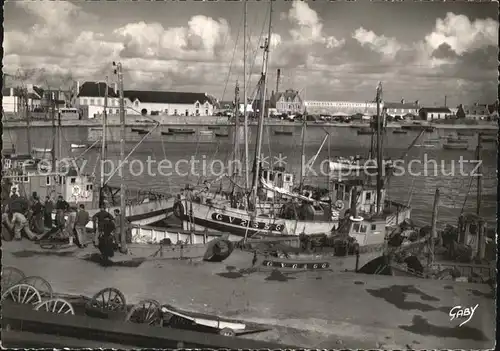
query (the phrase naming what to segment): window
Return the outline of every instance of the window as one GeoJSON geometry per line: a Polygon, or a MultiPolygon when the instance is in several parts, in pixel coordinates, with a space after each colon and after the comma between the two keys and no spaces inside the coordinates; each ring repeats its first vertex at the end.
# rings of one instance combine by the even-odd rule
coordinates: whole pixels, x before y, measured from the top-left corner
{"type": "Polygon", "coordinates": [[[82,103],[83,105],[87,105],[88,100],[86,99],[82,99],[82,103]]]}
{"type": "Polygon", "coordinates": [[[367,229],[367,226],[365,225],[361,225],[360,228],[360,232],[362,233],[366,233],[367,229]]]}
{"type": "Polygon", "coordinates": [[[140,103],[136,100],[134,103],[135,106],[138,106],[139,104],[140,103]]]}
{"type": "Polygon", "coordinates": [[[93,187],[93,184],[87,184],[86,187],[87,192],[88,191],[92,191],[93,187]]]}
{"type": "Polygon", "coordinates": [[[357,223],[353,225],[353,231],[358,232],[359,232],[360,226],[360,225],[361,224],[357,223]]]}
{"type": "Polygon", "coordinates": [[[365,199],[366,201],[370,201],[371,199],[371,192],[367,192],[366,195],[365,199]]]}
{"type": "Polygon", "coordinates": [[[196,115],[199,116],[199,111],[200,110],[196,109],[196,115]]]}
{"type": "Polygon", "coordinates": [[[177,115],[178,114],[178,110],[176,108],[174,111],[174,115],[177,115]]]}
{"type": "Polygon", "coordinates": [[[51,184],[51,177],[49,176],[47,177],[46,178],[46,186],[50,186],[51,184]]]}
{"type": "Polygon", "coordinates": [[[103,105],[103,99],[97,99],[97,105],[103,105]]]}
{"type": "Polygon", "coordinates": [[[198,109],[200,107],[200,103],[198,102],[196,102],[195,107],[198,109]]]}
{"type": "Polygon", "coordinates": [[[116,109],[116,114],[119,114],[120,112],[120,110],[118,109],[116,109]]]}
{"type": "Polygon", "coordinates": [[[207,110],[209,109],[205,110],[205,115],[208,115],[209,114],[209,110],[207,110]]]}
{"type": "Polygon", "coordinates": [[[166,109],[165,108],[164,113],[168,115],[168,109],[166,109]]]}
{"type": "Polygon", "coordinates": [[[291,181],[290,176],[291,175],[286,175],[285,177],[285,181],[288,182],[290,182],[291,181]]]}
{"type": "Polygon", "coordinates": [[[94,99],[90,99],[90,105],[94,105],[94,99]]]}
{"type": "Polygon", "coordinates": [[[76,183],[76,178],[70,178],[70,183],[72,184],[76,183]]]}
{"type": "Polygon", "coordinates": [[[371,225],[371,229],[372,231],[376,230],[376,225],[374,224],[371,225]]]}
{"type": "Polygon", "coordinates": [[[208,102],[207,102],[205,102],[205,108],[207,108],[208,110],[209,104],[208,102]]]}
{"type": "Polygon", "coordinates": [[[189,116],[189,111],[190,110],[186,109],[185,114],[185,116],[189,116]]]}

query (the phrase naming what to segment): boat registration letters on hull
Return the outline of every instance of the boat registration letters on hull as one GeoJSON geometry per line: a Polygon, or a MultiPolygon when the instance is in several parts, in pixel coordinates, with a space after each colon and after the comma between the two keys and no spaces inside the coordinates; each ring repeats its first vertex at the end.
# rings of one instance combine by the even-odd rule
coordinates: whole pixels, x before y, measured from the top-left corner
{"type": "Polygon", "coordinates": [[[218,213],[213,213],[211,217],[216,221],[249,228],[274,231],[282,232],[284,229],[284,224],[274,224],[262,222],[258,222],[250,221],[243,219],[235,217],[225,215],[218,213]]]}
{"type": "Polygon", "coordinates": [[[263,260],[262,265],[264,266],[276,268],[299,269],[304,270],[302,269],[311,270],[322,269],[326,269],[330,268],[330,264],[327,262],[284,262],[268,260],[263,260]]]}

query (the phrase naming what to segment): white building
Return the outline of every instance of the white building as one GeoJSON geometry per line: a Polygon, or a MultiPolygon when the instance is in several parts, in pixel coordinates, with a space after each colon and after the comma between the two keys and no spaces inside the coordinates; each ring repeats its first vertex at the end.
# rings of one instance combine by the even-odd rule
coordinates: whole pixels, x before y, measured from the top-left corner
{"type": "MultiPolygon", "coordinates": [[[[21,94],[19,90],[21,88],[2,88],[2,104],[3,112],[8,113],[17,113],[24,110],[23,103],[22,99],[20,98],[21,94]]],[[[28,110],[32,111],[37,108],[41,106],[43,94],[43,90],[37,87],[32,84],[28,84],[25,86],[28,100],[28,110]]]]}
{"type": "Polygon", "coordinates": [[[409,103],[402,99],[401,102],[395,103],[389,102],[385,102],[384,109],[388,115],[393,116],[399,116],[404,117],[402,116],[409,115],[418,116],[420,107],[418,99],[416,102],[409,103]]]}
{"type": "MultiPolygon", "coordinates": [[[[350,116],[358,114],[363,115],[376,115],[377,111],[377,104],[374,102],[364,102],[342,101],[315,101],[309,100],[304,102],[305,109],[309,115],[319,115],[342,116],[350,116]]],[[[383,103],[379,104],[382,111],[384,105],[383,103]]]]}
{"type": "Polygon", "coordinates": [[[85,82],[81,85],[77,81],[77,90],[78,92],[76,105],[87,112],[84,118],[95,118],[103,115],[104,111],[105,90],[108,89],[108,114],[119,114],[119,101],[116,86],[106,86],[106,82],[85,82]]]}
{"type": "Polygon", "coordinates": [[[424,107],[419,110],[419,116],[424,120],[433,120],[444,119],[452,117],[453,115],[450,109],[446,107],[424,107]]]}
{"type": "Polygon", "coordinates": [[[205,93],[176,92],[158,91],[148,91],[126,90],[124,93],[127,110],[127,114],[150,115],[197,116],[211,116],[214,112],[215,99],[211,96],[205,93]]]}
{"type": "Polygon", "coordinates": [[[279,92],[275,94],[271,97],[272,104],[275,104],[276,111],[279,115],[284,113],[289,115],[293,114],[302,113],[303,111],[303,103],[298,91],[295,91],[291,89],[288,89],[284,92],[279,92]]]}

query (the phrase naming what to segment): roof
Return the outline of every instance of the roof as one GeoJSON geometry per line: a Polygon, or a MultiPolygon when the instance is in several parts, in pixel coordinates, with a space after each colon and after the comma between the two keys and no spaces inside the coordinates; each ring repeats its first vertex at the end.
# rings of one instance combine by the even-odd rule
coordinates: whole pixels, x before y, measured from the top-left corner
{"type": "Polygon", "coordinates": [[[291,89],[288,89],[284,92],[280,92],[276,93],[275,97],[276,101],[279,101],[282,97],[286,100],[284,101],[293,101],[297,96],[300,100],[299,92],[291,89]]]}
{"type": "Polygon", "coordinates": [[[450,109],[446,107],[425,107],[421,108],[422,113],[423,112],[432,113],[451,113],[450,109]]]}
{"type": "Polygon", "coordinates": [[[108,85],[108,87],[105,82],[84,82],[80,87],[78,94],[78,97],[82,96],[83,97],[105,97],[106,86],[108,90],[108,97],[118,97],[117,93],[115,92],[113,88],[108,85]]]}
{"type": "Polygon", "coordinates": [[[128,90],[124,92],[124,96],[132,101],[139,100],[140,102],[157,103],[168,103],[189,104],[193,104],[197,102],[202,103],[202,104],[206,102],[212,103],[211,98],[204,93],[177,92],[157,91],[144,91],[128,90]]]}
{"type": "Polygon", "coordinates": [[[485,104],[476,104],[474,105],[464,105],[462,110],[466,113],[464,114],[481,115],[488,115],[491,113],[490,112],[487,105],[485,104]]]}
{"type": "Polygon", "coordinates": [[[384,102],[384,108],[389,109],[417,109],[419,108],[418,104],[414,103],[408,103],[394,102],[396,103],[390,102],[384,102]]]}

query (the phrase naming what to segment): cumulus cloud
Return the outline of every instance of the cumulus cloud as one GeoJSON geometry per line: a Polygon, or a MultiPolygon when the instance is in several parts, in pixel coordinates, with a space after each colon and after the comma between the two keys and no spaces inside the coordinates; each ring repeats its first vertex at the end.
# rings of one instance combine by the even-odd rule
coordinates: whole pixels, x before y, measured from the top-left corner
{"type": "Polygon", "coordinates": [[[498,22],[492,19],[477,19],[471,22],[468,17],[464,15],[459,15],[449,12],[444,19],[439,18],[436,22],[435,28],[432,33],[425,37],[425,42],[432,50],[436,50],[443,44],[447,44],[449,48],[459,55],[489,46],[498,46],[498,22]]]}
{"type": "Polygon", "coordinates": [[[376,35],[373,31],[367,30],[362,27],[360,27],[353,33],[352,37],[359,42],[362,46],[366,46],[370,48],[374,51],[380,53],[384,58],[394,59],[399,51],[402,49],[402,45],[394,38],[390,38],[382,35],[376,35]]]}

